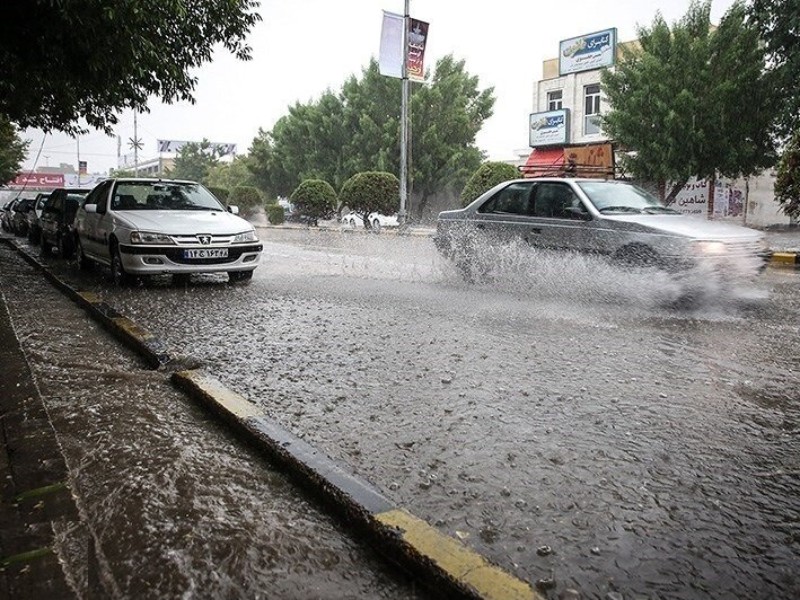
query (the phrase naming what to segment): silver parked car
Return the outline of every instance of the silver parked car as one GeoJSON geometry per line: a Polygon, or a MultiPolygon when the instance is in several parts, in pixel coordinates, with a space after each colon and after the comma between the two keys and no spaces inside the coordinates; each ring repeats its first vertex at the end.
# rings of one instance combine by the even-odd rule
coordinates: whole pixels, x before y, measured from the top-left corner
{"type": "Polygon", "coordinates": [[[95,262],[110,266],[114,282],[121,283],[130,276],[165,274],[185,277],[193,273],[226,272],[231,281],[250,280],[260,258],[262,246],[252,225],[235,214],[236,207],[225,208],[203,185],[192,181],[121,178],[104,180],[92,190],[78,210],[74,223],[78,258],[82,267],[95,262]]]}
{"type": "Polygon", "coordinates": [[[623,181],[561,178],[530,178],[502,182],[462,209],[441,212],[438,217],[435,241],[440,251],[455,262],[467,278],[474,278],[474,253],[480,242],[496,243],[512,239],[523,240],[535,248],[591,253],[608,256],[624,264],[647,267],[656,267],[673,272],[704,264],[733,279],[752,278],[765,266],[768,255],[763,233],[745,227],[690,217],[663,205],[657,198],[639,187],[623,181]]]}

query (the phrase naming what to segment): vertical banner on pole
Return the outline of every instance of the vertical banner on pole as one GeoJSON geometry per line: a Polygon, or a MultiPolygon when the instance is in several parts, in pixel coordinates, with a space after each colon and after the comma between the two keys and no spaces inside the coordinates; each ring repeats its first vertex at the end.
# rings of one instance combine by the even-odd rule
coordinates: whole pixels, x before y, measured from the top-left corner
{"type": "Polygon", "coordinates": [[[379,73],[383,75],[398,78],[402,78],[403,45],[403,33],[404,17],[394,13],[383,11],[383,21],[379,57],[379,73]]]}
{"type": "Polygon", "coordinates": [[[408,45],[407,72],[409,80],[420,82],[424,82],[424,55],[428,32],[429,24],[415,19],[411,19],[410,30],[408,33],[408,45]]]}

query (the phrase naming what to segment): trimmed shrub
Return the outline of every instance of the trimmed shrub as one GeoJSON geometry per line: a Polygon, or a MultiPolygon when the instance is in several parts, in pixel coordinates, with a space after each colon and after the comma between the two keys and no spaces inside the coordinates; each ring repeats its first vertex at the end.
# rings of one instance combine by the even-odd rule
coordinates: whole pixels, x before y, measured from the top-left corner
{"type": "Polygon", "coordinates": [[[229,195],[229,191],[227,188],[219,187],[206,187],[222,204],[227,204],[227,200],[229,195]]]}
{"type": "Polygon", "coordinates": [[[337,196],[333,187],[326,181],[319,179],[306,179],[291,194],[290,199],[297,213],[301,216],[309,218],[315,226],[318,220],[330,217],[336,212],[337,196]]]}
{"type": "Polygon", "coordinates": [[[283,207],[277,204],[269,204],[265,206],[268,222],[273,225],[279,225],[284,223],[285,219],[285,212],[283,207]]]}
{"type": "Polygon", "coordinates": [[[466,206],[476,199],[482,194],[498,184],[511,179],[516,179],[520,177],[520,173],[518,169],[512,165],[497,161],[488,161],[481,165],[470,178],[464,187],[461,194],[461,200],[462,206],[466,206]]]}
{"type": "Polygon", "coordinates": [[[241,214],[252,214],[258,207],[263,205],[263,199],[260,191],[256,188],[252,186],[236,186],[230,193],[227,200],[227,204],[237,206],[241,214]]]}
{"type": "Polygon", "coordinates": [[[371,225],[367,217],[372,212],[388,215],[396,213],[399,207],[399,188],[400,184],[398,178],[392,173],[377,171],[369,171],[355,174],[344,183],[340,195],[340,203],[362,217],[365,227],[370,229],[371,225]]]}

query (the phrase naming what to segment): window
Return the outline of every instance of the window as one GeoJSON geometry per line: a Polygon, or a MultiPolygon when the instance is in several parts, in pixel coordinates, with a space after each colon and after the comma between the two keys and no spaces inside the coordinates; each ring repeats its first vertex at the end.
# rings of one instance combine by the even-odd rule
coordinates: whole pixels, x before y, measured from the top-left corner
{"type": "Polygon", "coordinates": [[[594,84],[584,87],[585,102],[584,107],[584,135],[600,133],[600,84],[594,84]]]}
{"type": "Polygon", "coordinates": [[[557,90],[555,91],[551,91],[547,93],[547,97],[548,111],[562,110],[563,106],[563,90],[557,90]]]}
{"type": "Polygon", "coordinates": [[[524,215],[529,213],[529,200],[531,185],[530,183],[514,183],[504,188],[491,197],[487,202],[483,204],[479,210],[482,213],[494,213],[517,214],[524,215]]]}
{"type": "Polygon", "coordinates": [[[587,213],[580,200],[567,184],[557,183],[539,183],[535,189],[535,201],[534,216],[541,217],[580,219],[587,213]]]}

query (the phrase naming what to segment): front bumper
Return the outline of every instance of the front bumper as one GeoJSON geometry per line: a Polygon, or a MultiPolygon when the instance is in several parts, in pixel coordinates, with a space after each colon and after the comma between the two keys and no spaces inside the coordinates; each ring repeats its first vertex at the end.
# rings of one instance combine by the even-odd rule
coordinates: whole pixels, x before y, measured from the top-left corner
{"type": "Polygon", "coordinates": [[[125,271],[132,274],[146,275],[167,274],[227,272],[234,271],[246,271],[254,269],[259,263],[263,245],[259,243],[223,247],[228,250],[228,256],[223,258],[184,258],[183,250],[200,250],[217,249],[221,247],[197,246],[174,246],[120,245],[120,254],[125,271]]]}

